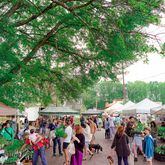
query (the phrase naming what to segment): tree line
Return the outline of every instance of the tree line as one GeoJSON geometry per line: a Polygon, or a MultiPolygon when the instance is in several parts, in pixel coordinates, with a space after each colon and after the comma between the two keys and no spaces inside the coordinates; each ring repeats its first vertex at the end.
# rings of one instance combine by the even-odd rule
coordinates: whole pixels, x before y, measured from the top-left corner
{"type": "MultiPolygon", "coordinates": [[[[122,83],[118,82],[108,81],[104,81],[99,83],[95,86],[96,87],[90,88],[82,95],[84,105],[88,108],[92,108],[97,106],[100,109],[104,109],[105,107],[105,103],[107,102],[111,103],[115,99],[122,99],[123,97],[123,87],[122,83]]],[[[161,102],[164,104],[165,104],[165,82],[151,82],[147,83],[142,81],[137,81],[135,82],[128,82],[126,85],[128,99],[136,103],[144,99],[144,98],[148,98],[152,100],[152,101],[161,102]]]]}

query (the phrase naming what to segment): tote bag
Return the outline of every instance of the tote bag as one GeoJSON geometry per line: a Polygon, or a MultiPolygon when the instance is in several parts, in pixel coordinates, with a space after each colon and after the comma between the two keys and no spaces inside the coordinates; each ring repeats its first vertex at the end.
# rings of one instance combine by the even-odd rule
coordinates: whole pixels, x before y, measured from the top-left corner
{"type": "Polygon", "coordinates": [[[68,151],[71,155],[75,154],[75,147],[74,143],[70,143],[68,147],[68,151]]]}

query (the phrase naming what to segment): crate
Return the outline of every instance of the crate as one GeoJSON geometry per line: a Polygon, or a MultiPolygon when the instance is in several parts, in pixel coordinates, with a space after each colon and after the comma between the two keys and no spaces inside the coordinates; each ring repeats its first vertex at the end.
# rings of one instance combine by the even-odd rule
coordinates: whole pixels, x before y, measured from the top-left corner
{"type": "Polygon", "coordinates": [[[25,160],[23,161],[23,165],[32,165],[32,161],[30,159],[29,161],[25,160]]]}

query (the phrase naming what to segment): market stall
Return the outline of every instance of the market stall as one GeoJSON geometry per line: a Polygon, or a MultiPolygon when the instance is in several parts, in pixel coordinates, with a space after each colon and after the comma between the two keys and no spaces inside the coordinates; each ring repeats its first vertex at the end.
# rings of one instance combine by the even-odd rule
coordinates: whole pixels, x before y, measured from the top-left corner
{"type": "Polygon", "coordinates": [[[44,109],[39,111],[39,114],[42,115],[60,115],[58,116],[67,115],[77,115],[81,112],[72,109],[68,107],[62,107],[50,106],[44,109]]]}
{"type": "Polygon", "coordinates": [[[127,110],[130,106],[131,107],[135,105],[135,103],[131,101],[129,101],[125,104],[124,105],[122,111],[123,116],[124,115],[127,114],[127,110]]]}
{"type": "Polygon", "coordinates": [[[82,115],[100,115],[104,112],[103,111],[94,109],[91,109],[87,110],[87,111],[82,113],[82,115]]]}
{"type": "Polygon", "coordinates": [[[5,104],[1,102],[0,103],[0,121],[2,122],[6,120],[11,118],[12,117],[17,115],[17,109],[11,107],[6,105],[7,104],[5,104]]]}
{"type": "Polygon", "coordinates": [[[27,148],[21,151],[21,147],[23,146],[24,142],[21,140],[13,139],[15,140],[9,141],[6,140],[2,137],[0,137],[0,164],[16,164],[18,162],[27,160],[26,161],[33,159],[32,158],[32,152],[34,152],[30,149],[32,148],[26,147],[27,148]]]}
{"type": "Polygon", "coordinates": [[[161,103],[154,102],[147,98],[145,98],[145,99],[141,101],[138,103],[126,108],[124,108],[123,114],[151,114],[153,109],[156,108],[160,108],[162,107],[161,103]]]}
{"type": "Polygon", "coordinates": [[[153,109],[153,113],[151,114],[156,115],[165,115],[165,105],[163,105],[163,106],[156,110],[153,109]]]}
{"type": "Polygon", "coordinates": [[[159,128],[158,126],[158,137],[157,137],[160,141],[159,145],[155,148],[155,155],[154,156],[156,160],[160,161],[165,162],[165,127],[164,126],[160,126],[159,128]]]}
{"type": "Polygon", "coordinates": [[[121,103],[117,102],[111,106],[110,107],[105,109],[104,112],[108,113],[109,114],[118,113],[122,113],[123,107],[124,107],[121,103]]]}

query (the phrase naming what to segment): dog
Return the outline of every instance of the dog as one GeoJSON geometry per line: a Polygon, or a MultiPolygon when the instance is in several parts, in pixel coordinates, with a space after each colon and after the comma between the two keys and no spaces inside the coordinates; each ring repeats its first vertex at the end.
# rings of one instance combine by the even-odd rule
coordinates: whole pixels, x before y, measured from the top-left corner
{"type": "Polygon", "coordinates": [[[98,144],[90,144],[89,147],[90,150],[94,149],[95,151],[95,152],[99,153],[99,151],[103,151],[103,148],[98,144]]]}
{"type": "Polygon", "coordinates": [[[112,157],[110,156],[107,157],[109,164],[110,165],[114,165],[114,161],[112,157]]]}

